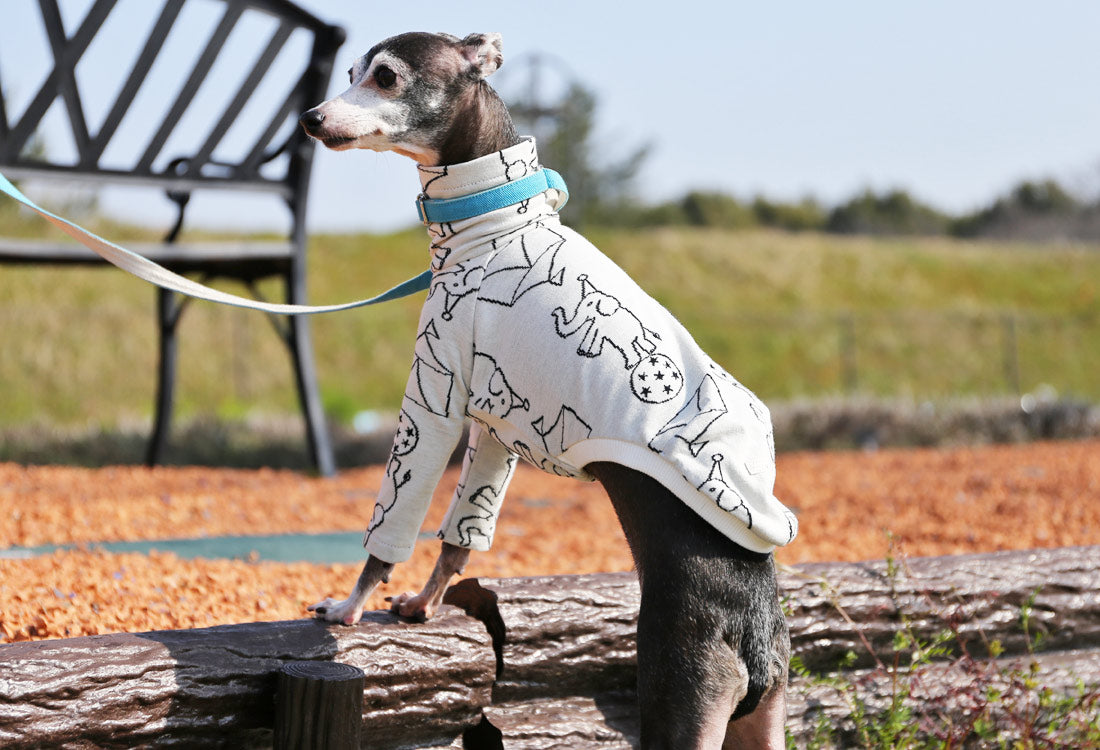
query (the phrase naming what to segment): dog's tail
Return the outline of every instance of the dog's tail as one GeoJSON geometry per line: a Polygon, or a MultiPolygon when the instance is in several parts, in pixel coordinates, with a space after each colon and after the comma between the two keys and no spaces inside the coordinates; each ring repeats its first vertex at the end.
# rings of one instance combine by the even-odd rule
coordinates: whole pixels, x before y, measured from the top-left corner
{"type": "MultiPolygon", "coordinates": [[[[784,679],[789,655],[789,632],[777,597],[769,598],[761,595],[761,600],[752,603],[751,614],[743,620],[744,630],[740,635],[739,653],[747,671],[748,681],[746,694],[738,704],[731,717],[731,721],[753,713],[765,694],[775,686],[774,682],[784,679]]],[[[766,594],[775,584],[774,573],[769,560],[768,573],[759,572],[770,578],[770,587],[766,581],[757,582],[749,589],[758,594],[766,594]]]]}
{"type": "Polygon", "coordinates": [[[748,673],[748,684],[746,694],[738,704],[730,719],[735,720],[753,712],[770,686],[769,663],[770,649],[765,647],[764,640],[759,633],[751,631],[746,633],[742,642],[741,655],[748,673]]]}

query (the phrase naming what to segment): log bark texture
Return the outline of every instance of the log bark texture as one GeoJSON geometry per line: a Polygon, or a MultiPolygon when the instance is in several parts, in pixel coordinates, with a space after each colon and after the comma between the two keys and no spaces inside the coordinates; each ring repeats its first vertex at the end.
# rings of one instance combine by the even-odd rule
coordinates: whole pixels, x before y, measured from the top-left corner
{"type": "Polygon", "coordinates": [[[601,750],[628,750],[639,745],[639,719],[635,692],[624,691],[585,696],[531,698],[526,700],[496,704],[486,709],[486,719],[502,732],[507,750],[573,750],[577,748],[597,748],[601,750]]]}
{"type": "Polygon", "coordinates": [[[118,634],[0,646],[0,748],[57,746],[127,748],[137,745],[271,747],[277,673],[286,661],[333,660],[359,667],[367,675],[363,701],[363,741],[377,748],[415,747],[448,741],[479,720],[482,707],[488,704],[496,666],[491,641],[483,626],[455,608],[446,607],[429,623],[412,624],[382,612],[370,613],[355,627],[326,626],[314,619],[135,634],[118,634]]]}
{"type": "MultiPolygon", "coordinates": [[[[1043,649],[1060,650],[1100,647],[1100,546],[907,560],[892,575],[886,562],[807,564],[779,571],[780,593],[788,607],[793,651],[811,671],[832,671],[850,650],[858,657],[852,668],[875,664],[859,633],[878,654],[893,654],[894,637],[905,622],[913,634],[927,641],[946,628],[955,627],[972,656],[985,656],[987,641],[999,640],[1006,655],[1026,653],[1029,638],[1040,636],[1043,649]],[[1030,633],[1025,635],[1020,614],[1030,601],[1030,633]]],[[[504,669],[494,688],[494,701],[515,701],[530,696],[590,695],[633,686],[639,589],[634,573],[618,573],[528,578],[480,579],[480,586],[496,595],[505,634],[501,642],[504,669]]]]}
{"type": "MultiPolygon", "coordinates": [[[[363,744],[370,747],[462,746],[461,733],[468,731],[468,750],[500,746],[499,729],[506,745],[524,748],[577,746],[618,747],[630,743],[637,726],[629,698],[636,682],[635,636],[639,591],[633,573],[466,581],[451,588],[446,601],[467,611],[446,607],[428,624],[410,624],[385,613],[371,613],[356,627],[328,626],[309,620],[139,634],[124,634],[0,646],[0,746],[130,747],[135,746],[270,746],[276,671],[288,660],[337,660],[365,670],[363,744]]],[[[895,633],[903,628],[927,641],[945,629],[955,629],[971,657],[982,657],[989,641],[1000,641],[1006,658],[1024,654],[1037,633],[1043,634],[1039,662],[1046,686],[1071,691],[1077,676],[1092,690],[1100,686],[1100,547],[909,560],[895,572],[884,562],[805,565],[780,574],[780,588],[790,612],[793,651],[812,673],[829,673],[849,650],[858,656],[845,678],[864,686],[869,707],[889,695],[883,672],[866,670],[875,662],[857,632],[884,661],[892,662],[895,633]],[[1028,611],[1028,632],[1020,621],[1028,611]]],[[[791,731],[803,738],[816,710],[846,716],[850,708],[836,690],[795,679],[791,688],[791,731]]],[[[982,676],[939,663],[928,666],[920,684],[945,686],[941,694],[925,696],[928,707],[962,699],[982,676]]]]}
{"type": "Polygon", "coordinates": [[[874,662],[849,619],[859,624],[858,630],[877,653],[891,654],[894,636],[905,620],[913,633],[928,641],[944,629],[955,628],[973,657],[987,655],[986,641],[999,640],[1006,655],[1027,653],[1028,641],[1038,636],[1045,651],[1100,648],[1100,546],[912,559],[898,564],[896,576],[891,574],[887,562],[806,564],[780,574],[780,587],[790,611],[788,619],[792,634],[792,650],[811,671],[830,671],[851,651],[858,655],[854,667],[870,667],[874,662]],[[1025,634],[1021,614],[1030,606],[1029,629],[1025,634]]]}
{"type": "MultiPolygon", "coordinates": [[[[497,640],[503,667],[493,689],[494,703],[523,700],[532,697],[554,697],[597,694],[611,690],[634,689],[636,669],[636,629],[639,595],[638,581],[632,573],[480,580],[481,587],[495,595],[503,636],[497,640]]],[[[478,611],[468,610],[475,617],[478,611]]]]}
{"type": "MultiPolygon", "coordinates": [[[[1096,694],[1100,687],[1100,650],[1044,653],[971,663],[933,663],[919,668],[905,682],[913,692],[903,703],[911,712],[911,723],[921,738],[935,737],[935,732],[943,727],[942,717],[951,716],[955,726],[963,726],[987,707],[988,717],[996,727],[1009,731],[1011,736],[1021,739],[1029,722],[1041,728],[1049,716],[1036,704],[1034,688],[1023,687],[1019,681],[1026,677],[1056,696],[1078,696],[1080,679],[1086,693],[1096,694]],[[1001,697],[989,702],[988,689],[996,689],[1001,697]]],[[[824,716],[837,731],[835,739],[839,747],[862,747],[853,719],[852,705],[837,688],[795,677],[788,690],[788,732],[801,745],[813,736],[818,717],[824,716]]],[[[894,681],[886,671],[859,669],[841,675],[847,684],[858,686],[858,694],[869,716],[881,716],[889,709],[894,696],[894,681]]]]}

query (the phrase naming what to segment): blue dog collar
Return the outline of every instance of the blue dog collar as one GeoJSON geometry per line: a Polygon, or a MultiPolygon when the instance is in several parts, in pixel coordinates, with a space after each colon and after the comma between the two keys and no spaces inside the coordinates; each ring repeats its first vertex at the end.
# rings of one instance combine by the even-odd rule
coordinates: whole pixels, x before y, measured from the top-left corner
{"type": "Polygon", "coordinates": [[[557,208],[561,209],[568,199],[568,191],[565,182],[557,172],[542,167],[539,171],[518,180],[466,196],[447,199],[430,199],[421,194],[416,200],[419,217],[423,224],[452,222],[477,216],[522,202],[536,196],[549,189],[557,190],[564,196],[557,208]]]}

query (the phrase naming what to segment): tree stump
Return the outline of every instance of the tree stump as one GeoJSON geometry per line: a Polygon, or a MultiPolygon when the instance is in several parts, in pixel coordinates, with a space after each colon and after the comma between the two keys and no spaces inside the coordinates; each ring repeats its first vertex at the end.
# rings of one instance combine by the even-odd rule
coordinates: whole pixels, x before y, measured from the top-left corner
{"type": "Polygon", "coordinates": [[[360,742],[365,674],[357,667],[330,661],[298,661],[285,664],[279,672],[274,740],[274,750],[358,750],[360,742]]]}

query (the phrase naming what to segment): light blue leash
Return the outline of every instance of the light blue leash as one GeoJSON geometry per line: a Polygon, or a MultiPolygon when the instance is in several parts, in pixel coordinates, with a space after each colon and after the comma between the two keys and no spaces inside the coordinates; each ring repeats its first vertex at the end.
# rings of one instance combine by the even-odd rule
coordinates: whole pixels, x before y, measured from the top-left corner
{"type": "MultiPolygon", "coordinates": [[[[344,304],[321,306],[311,306],[262,302],[213,289],[173,272],[138,254],[102,238],[72,222],[43,209],[28,198],[0,172],[0,191],[38,213],[67,234],[114,265],[157,286],[194,297],[223,304],[285,315],[313,314],[346,310],[405,297],[427,289],[432,279],[432,272],[428,270],[375,297],[344,304]]],[[[427,222],[447,222],[475,216],[524,201],[548,189],[558,190],[567,198],[565,184],[556,172],[544,169],[522,179],[465,197],[452,199],[418,199],[417,204],[421,219],[427,222]]]]}

